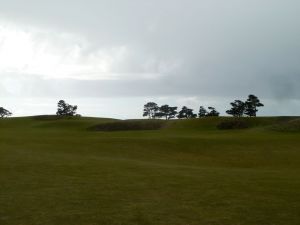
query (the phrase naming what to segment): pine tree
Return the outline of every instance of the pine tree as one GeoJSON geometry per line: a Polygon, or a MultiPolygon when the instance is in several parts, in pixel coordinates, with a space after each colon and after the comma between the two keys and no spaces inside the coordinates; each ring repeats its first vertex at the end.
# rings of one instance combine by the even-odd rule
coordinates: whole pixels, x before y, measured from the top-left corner
{"type": "Polygon", "coordinates": [[[207,115],[207,110],[202,106],[200,106],[199,113],[198,114],[199,118],[206,117],[207,115]]]}
{"type": "Polygon", "coordinates": [[[206,116],[211,117],[218,117],[220,113],[213,107],[208,107],[209,111],[206,116]]]}
{"type": "Polygon", "coordinates": [[[249,116],[250,117],[256,117],[258,111],[258,107],[262,107],[265,105],[263,104],[262,104],[258,98],[254,95],[249,95],[247,101],[245,103],[245,114],[249,116]]]}
{"type": "Polygon", "coordinates": [[[185,106],[183,106],[181,110],[178,113],[177,117],[180,119],[185,118],[187,119],[192,118],[196,118],[197,116],[197,115],[193,113],[193,109],[190,109],[185,106]]]}
{"type": "Polygon", "coordinates": [[[159,107],[158,111],[155,115],[155,116],[160,118],[165,117],[166,121],[167,120],[174,118],[177,114],[177,107],[171,107],[168,105],[161,105],[163,106],[159,107]]]}
{"type": "Polygon", "coordinates": [[[58,108],[56,114],[60,116],[73,116],[75,115],[77,110],[77,106],[76,105],[74,106],[67,104],[64,100],[60,100],[58,103],[58,108]]]}
{"type": "Polygon", "coordinates": [[[246,106],[245,102],[244,102],[240,100],[235,100],[234,102],[230,103],[232,107],[231,109],[226,111],[226,113],[235,117],[242,117],[245,111],[245,106],[246,106]]]}
{"type": "Polygon", "coordinates": [[[148,102],[148,103],[144,105],[144,111],[143,116],[145,116],[143,117],[148,116],[149,119],[155,119],[156,114],[159,108],[157,104],[153,102],[148,102]]]}

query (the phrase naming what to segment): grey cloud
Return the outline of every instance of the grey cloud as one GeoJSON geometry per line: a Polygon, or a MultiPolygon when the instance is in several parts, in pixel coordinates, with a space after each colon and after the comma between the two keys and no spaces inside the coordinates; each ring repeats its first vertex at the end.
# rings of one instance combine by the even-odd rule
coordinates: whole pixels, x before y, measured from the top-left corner
{"type": "Polygon", "coordinates": [[[102,48],[125,46],[130,50],[126,60],[112,68],[112,72],[120,74],[132,73],[130,77],[120,76],[118,80],[45,80],[39,77],[23,80],[22,93],[31,96],[39,95],[44,96],[104,97],[137,96],[203,96],[237,98],[252,93],[273,100],[300,99],[300,66],[299,62],[300,54],[300,13],[300,2],[296,0],[257,0],[247,1],[231,0],[227,1],[219,0],[204,1],[200,0],[155,0],[147,1],[133,0],[111,1],[91,0],[40,1],[28,0],[22,6],[18,0],[1,1],[0,17],[13,21],[24,26],[30,25],[50,29],[56,32],[69,32],[85,37],[91,45],[83,49],[83,53],[88,55],[102,48]],[[180,62],[179,66],[171,70],[162,70],[162,65],[167,62],[180,62]],[[142,73],[149,74],[153,73],[161,75],[154,79],[145,79],[142,73]]]}
{"type": "Polygon", "coordinates": [[[156,98],[162,96],[179,96],[183,97],[194,96],[203,96],[215,98],[221,97],[231,99],[242,98],[251,93],[256,94],[266,99],[277,99],[279,100],[300,99],[300,94],[297,87],[300,81],[300,76],[293,76],[293,79],[288,80],[283,76],[266,76],[259,80],[255,80],[250,76],[243,79],[234,80],[228,79],[218,80],[215,76],[208,79],[191,79],[188,77],[182,76],[174,79],[173,75],[158,79],[133,79],[107,80],[87,80],[65,79],[44,79],[38,76],[32,76],[26,75],[26,78],[19,76],[12,76],[10,73],[9,78],[2,76],[2,93],[0,97],[7,95],[17,97],[43,97],[47,98],[51,97],[62,98],[69,97],[73,98],[86,97],[92,98],[95,97],[99,98],[104,97],[126,97],[128,98],[137,96],[146,98],[150,96],[156,98]],[[272,88],[267,87],[272,86],[272,88]]]}

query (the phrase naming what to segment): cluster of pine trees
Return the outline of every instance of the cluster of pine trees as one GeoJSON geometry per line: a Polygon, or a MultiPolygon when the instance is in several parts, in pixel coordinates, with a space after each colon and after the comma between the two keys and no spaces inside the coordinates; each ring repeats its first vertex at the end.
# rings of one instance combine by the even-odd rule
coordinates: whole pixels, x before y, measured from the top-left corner
{"type": "Polygon", "coordinates": [[[234,102],[230,103],[232,107],[232,108],[226,111],[226,113],[235,117],[241,117],[245,115],[252,117],[256,117],[257,112],[259,107],[263,107],[264,106],[260,101],[255,95],[249,95],[247,100],[245,102],[240,100],[235,100],[234,102]]]}
{"type": "Polygon", "coordinates": [[[208,111],[202,106],[201,105],[198,115],[193,112],[194,110],[184,106],[182,108],[179,112],[177,111],[178,107],[175,106],[175,107],[167,105],[158,106],[156,103],[152,102],[148,102],[148,103],[144,105],[144,111],[143,115],[144,117],[148,117],[149,119],[164,118],[167,120],[177,117],[177,118],[181,119],[185,118],[186,119],[201,117],[219,116],[220,113],[213,107],[208,107],[208,111]]]}
{"type": "MultiPolygon", "coordinates": [[[[184,119],[208,117],[216,117],[221,114],[213,107],[208,107],[208,111],[204,106],[200,106],[198,114],[193,113],[194,110],[184,106],[182,108],[179,112],[177,111],[178,107],[174,106],[165,105],[159,106],[153,102],[149,102],[144,105],[144,109],[143,116],[150,118],[148,119],[164,118],[167,120],[177,117],[179,119],[184,119]]],[[[241,117],[245,115],[252,117],[256,116],[258,108],[264,106],[260,101],[255,95],[249,95],[247,100],[244,102],[240,100],[235,100],[234,102],[230,103],[232,108],[226,111],[226,113],[235,117],[241,117]]]]}

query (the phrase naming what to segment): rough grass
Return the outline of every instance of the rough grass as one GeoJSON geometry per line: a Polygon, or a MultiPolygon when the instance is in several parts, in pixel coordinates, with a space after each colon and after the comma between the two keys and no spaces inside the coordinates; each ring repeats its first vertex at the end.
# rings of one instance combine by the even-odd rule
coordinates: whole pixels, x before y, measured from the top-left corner
{"type": "Polygon", "coordinates": [[[300,132],[300,120],[299,118],[297,119],[291,119],[286,121],[282,121],[270,127],[271,129],[271,130],[283,132],[300,132]]]}
{"type": "Polygon", "coordinates": [[[234,119],[223,121],[221,121],[217,126],[217,128],[221,130],[236,129],[245,129],[250,127],[250,124],[246,121],[239,118],[240,119],[236,118],[232,118],[234,119]]]}
{"type": "Polygon", "coordinates": [[[264,117],[256,118],[243,117],[237,118],[228,117],[226,118],[219,118],[218,120],[219,122],[216,127],[221,130],[239,129],[256,128],[266,128],[274,131],[289,132],[296,132],[300,131],[300,118],[298,117],[276,117],[268,118],[264,117]]]}
{"type": "Polygon", "coordinates": [[[105,123],[98,124],[89,128],[89,130],[98,131],[120,131],[149,130],[157,130],[162,128],[166,125],[166,121],[160,120],[127,120],[123,121],[112,121],[105,123]]]}
{"type": "Polygon", "coordinates": [[[278,122],[280,118],[256,118],[250,123],[258,125],[242,130],[217,130],[216,125],[227,118],[213,118],[169,121],[165,128],[158,130],[115,132],[89,132],[87,128],[102,123],[107,123],[111,119],[79,118],[52,120],[38,120],[34,118],[11,118],[0,121],[0,225],[94,225],[98,224],[121,225],[219,225],[298,225],[300,220],[300,132],[275,132],[269,129],[261,129],[278,122]]]}

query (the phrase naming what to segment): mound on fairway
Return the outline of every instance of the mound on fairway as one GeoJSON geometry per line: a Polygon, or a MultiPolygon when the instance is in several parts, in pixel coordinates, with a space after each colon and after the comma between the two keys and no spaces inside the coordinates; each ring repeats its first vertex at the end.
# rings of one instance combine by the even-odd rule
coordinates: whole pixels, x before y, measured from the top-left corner
{"type": "Polygon", "coordinates": [[[233,118],[211,118],[184,120],[160,121],[156,126],[164,129],[144,130],[146,125],[141,125],[140,121],[123,121],[101,118],[56,118],[42,117],[11,118],[0,120],[0,225],[164,225],[168,224],[181,225],[298,225],[300,220],[300,132],[275,132],[268,127],[281,123],[287,123],[298,118],[245,118],[250,124],[249,129],[231,130],[219,130],[216,125],[233,118]],[[90,132],[89,127],[99,127],[100,123],[109,129],[118,129],[119,132],[90,132]],[[139,132],[131,127],[138,126],[139,132]],[[124,126],[130,126],[123,132],[124,126]]]}

